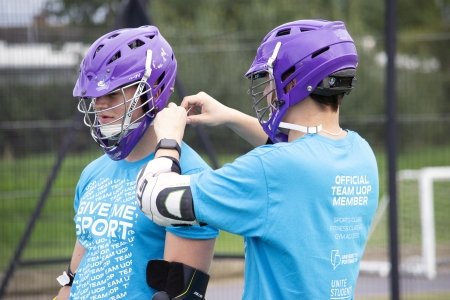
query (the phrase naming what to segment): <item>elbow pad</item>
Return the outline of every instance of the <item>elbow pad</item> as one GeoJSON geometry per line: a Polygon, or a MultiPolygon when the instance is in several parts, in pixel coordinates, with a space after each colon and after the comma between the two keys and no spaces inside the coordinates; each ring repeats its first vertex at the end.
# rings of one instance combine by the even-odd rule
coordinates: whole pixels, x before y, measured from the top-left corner
{"type": "Polygon", "coordinates": [[[144,214],[157,224],[161,226],[189,226],[199,224],[196,219],[194,211],[193,201],[190,186],[190,176],[173,174],[169,166],[173,162],[165,158],[158,158],[145,165],[138,174],[136,191],[138,203],[140,208],[144,214]]]}

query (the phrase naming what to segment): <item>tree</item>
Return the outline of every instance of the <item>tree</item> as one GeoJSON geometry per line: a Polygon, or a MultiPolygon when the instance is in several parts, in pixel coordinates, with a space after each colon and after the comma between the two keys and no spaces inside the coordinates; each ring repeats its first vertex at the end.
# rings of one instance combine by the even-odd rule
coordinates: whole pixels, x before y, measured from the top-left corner
{"type": "Polygon", "coordinates": [[[48,0],[45,5],[44,12],[47,17],[48,23],[54,26],[67,27],[82,29],[81,33],[75,37],[89,43],[93,42],[91,36],[98,35],[97,32],[101,32],[105,33],[112,29],[117,17],[121,4],[121,0],[112,0],[108,1],[98,0],[48,0]]]}

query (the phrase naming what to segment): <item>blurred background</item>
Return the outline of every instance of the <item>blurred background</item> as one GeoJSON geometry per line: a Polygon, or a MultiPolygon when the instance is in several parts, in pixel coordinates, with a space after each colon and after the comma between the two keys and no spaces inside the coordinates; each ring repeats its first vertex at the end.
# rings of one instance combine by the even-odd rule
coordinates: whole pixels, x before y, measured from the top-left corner
{"type": "MultiPolygon", "coordinates": [[[[356,89],[345,97],[341,109],[341,126],[356,131],[372,145],[378,161],[380,180],[380,200],[365,254],[361,260],[361,273],[355,292],[356,299],[388,299],[392,297],[390,267],[388,168],[386,136],[390,129],[387,125],[386,74],[387,57],[385,40],[386,16],[385,1],[341,0],[279,0],[275,1],[201,0],[192,1],[162,0],[0,0],[0,265],[1,299],[50,299],[60,288],[55,279],[66,267],[72,253],[75,237],[73,201],[74,189],[81,172],[90,161],[103,154],[93,141],[76,108],[77,102],[72,96],[80,62],[91,43],[104,34],[120,27],[138,27],[145,18],[158,28],[172,46],[178,61],[178,84],[172,101],[180,104],[182,96],[204,91],[227,105],[252,115],[251,100],[247,93],[249,82],[242,77],[253,61],[257,48],[265,34],[278,25],[295,20],[312,18],[344,21],[356,44],[359,58],[356,89]]],[[[397,211],[400,299],[450,299],[450,123],[450,0],[397,0],[396,86],[397,90],[396,164],[397,170],[397,211]]],[[[243,272],[243,239],[223,231],[218,238],[207,299],[241,299],[243,272]]],[[[208,128],[188,127],[184,140],[198,151],[214,169],[253,149],[250,145],[225,127],[208,128]]]]}

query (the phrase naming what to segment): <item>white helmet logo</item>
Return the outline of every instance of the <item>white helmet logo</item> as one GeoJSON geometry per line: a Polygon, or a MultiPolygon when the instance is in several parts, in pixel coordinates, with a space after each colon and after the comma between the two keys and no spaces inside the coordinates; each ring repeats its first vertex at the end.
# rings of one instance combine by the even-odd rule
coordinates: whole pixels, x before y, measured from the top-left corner
{"type": "Polygon", "coordinates": [[[95,78],[96,82],[97,80],[97,86],[99,86],[95,89],[98,91],[106,89],[110,86],[105,82],[108,80],[108,76],[106,75],[100,75],[95,78]]]}
{"type": "Polygon", "coordinates": [[[138,73],[134,75],[129,77],[128,80],[132,81],[131,80],[139,79],[141,77],[140,74],[141,73],[138,73]]]}
{"type": "Polygon", "coordinates": [[[168,55],[162,47],[161,50],[161,58],[162,56],[164,63],[166,60],[166,56],[168,56],[168,55]]]}

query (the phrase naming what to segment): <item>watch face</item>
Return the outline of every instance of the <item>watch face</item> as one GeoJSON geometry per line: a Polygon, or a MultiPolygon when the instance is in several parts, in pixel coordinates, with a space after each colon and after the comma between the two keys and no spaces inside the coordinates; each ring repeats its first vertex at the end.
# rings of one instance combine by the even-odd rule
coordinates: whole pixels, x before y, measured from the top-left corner
{"type": "Polygon", "coordinates": [[[172,148],[176,149],[178,146],[178,144],[176,140],[170,139],[162,139],[160,143],[161,148],[167,148],[171,149],[172,148]]]}

